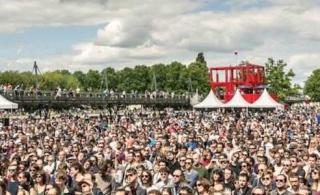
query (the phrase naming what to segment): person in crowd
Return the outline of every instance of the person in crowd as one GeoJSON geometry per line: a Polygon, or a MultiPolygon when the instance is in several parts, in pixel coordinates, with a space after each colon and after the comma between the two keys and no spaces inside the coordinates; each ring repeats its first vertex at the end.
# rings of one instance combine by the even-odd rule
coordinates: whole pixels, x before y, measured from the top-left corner
{"type": "MultiPolygon", "coordinates": [[[[145,194],[149,193],[170,195],[187,194],[299,194],[320,193],[319,175],[320,127],[315,117],[320,111],[320,104],[311,103],[302,105],[298,104],[290,106],[286,111],[279,110],[260,112],[251,111],[238,113],[233,111],[223,112],[217,110],[205,112],[168,109],[158,111],[151,108],[138,109],[134,111],[127,109],[116,110],[111,107],[111,111],[90,109],[72,109],[59,112],[53,110],[50,117],[11,117],[9,126],[0,126],[0,175],[1,193],[20,194],[57,194],[62,195],[83,194],[145,194]],[[209,185],[206,179],[210,180],[209,185]]],[[[18,114],[14,112],[7,115],[18,114]]]]}
{"type": "Polygon", "coordinates": [[[292,195],[292,194],[289,190],[288,192],[287,185],[287,179],[286,175],[282,174],[280,174],[276,176],[276,189],[271,192],[271,195],[279,195],[277,194],[286,195],[292,195]]]}

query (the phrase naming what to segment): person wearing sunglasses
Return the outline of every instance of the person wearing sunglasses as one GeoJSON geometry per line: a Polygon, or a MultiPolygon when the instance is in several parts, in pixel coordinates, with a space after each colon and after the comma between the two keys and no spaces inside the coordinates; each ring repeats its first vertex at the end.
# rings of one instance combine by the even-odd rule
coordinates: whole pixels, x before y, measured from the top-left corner
{"type": "Polygon", "coordinates": [[[146,195],[147,193],[147,191],[140,185],[138,181],[138,177],[136,169],[132,168],[129,168],[126,173],[125,178],[126,184],[126,189],[130,189],[131,193],[133,194],[142,195],[146,195]]]}
{"type": "Polygon", "coordinates": [[[311,170],[310,175],[311,188],[313,192],[320,192],[320,168],[316,167],[316,168],[311,170]]]}
{"type": "Polygon", "coordinates": [[[176,195],[179,194],[181,189],[183,188],[181,187],[187,187],[191,189],[193,189],[186,183],[185,178],[183,172],[180,170],[178,169],[174,171],[173,176],[173,191],[174,193],[172,194],[176,195]]]}
{"type": "Polygon", "coordinates": [[[206,179],[202,177],[196,182],[196,191],[198,195],[209,195],[209,192],[210,184],[209,180],[206,179]]]}
{"type": "Polygon", "coordinates": [[[148,191],[155,188],[153,187],[152,182],[152,175],[150,171],[145,170],[143,171],[142,172],[142,173],[140,177],[141,185],[141,187],[148,191]]]}
{"type": "Polygon", "coordinates": [[[195,169],[194,171],[193,164],[193,159],[189,158],[187,158],[185,164],[186,162],[186,170],[184,172],[185,177],[187,181],[191,187],[194,187],[197,179],[198,179],[198,173],[195,169]]]}
{"type": "Polygon", "coordinates": [[[275,190],[276,187],[275,184],[272,179],[273,177],[273,176],[272,172],[268,171],[266,172],[265,172],[261,174],[261,179],[260,177],[261,182],[259,186],[260,187],[262,187],[267,194],[271,193],[271,191],[275,190]]]}
{"type": "Polygon", "coordinates": [[[292,195],[292,193],[287,190],[287,179],[285,175],[283,174],[279,174],[276,178],[276,189],[271,192],[270,194],[273,195],[292,195]]]}
{"type": "Polygon", "coordinates": [[[155,186],[158,190],[162,191],[164,187],[166,187],[172,185],[172,178],[169,177],[173,177],[170,174],[170,169],[166,167],[165,168],[161,168],[159,171],[160,175],[160,181],[155,184],[155,186]]]}

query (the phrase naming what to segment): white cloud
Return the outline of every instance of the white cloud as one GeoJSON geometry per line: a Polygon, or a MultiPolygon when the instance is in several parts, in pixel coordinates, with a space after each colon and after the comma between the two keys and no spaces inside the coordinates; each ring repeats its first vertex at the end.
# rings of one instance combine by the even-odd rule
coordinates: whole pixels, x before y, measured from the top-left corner
{"type": "Polygon", "coordinates": [[[146,0],[142,2],[138,0],[95,0],[91,1],[77,0],[16,0],[8,1],[0,0],[0,23],[2,32],[20,30],[36,26],[79,25],[87,25],[106,24],[104,28],[99,29],[93,42],[79,43],[73,46],[71,52],[61,57],[51,56],[42,60],[46,62],[50,60],[55,62],[72,64],[73,69],[82,68],[100,68],[101,64],[132,65],[144,63],[165,62],[176,60],[187,61],[194,58],[197,52],[204,51],[209,65],[224,64],[234,64],[236,60],[232,55],[233,51],[239,51],[239,60],[251,60],[256,63],[263,64],[269,56],[278,59],[283,59],[288,62],[288,68],[293,68],[296,74],[295,82],[301,83],[319,63],[319,58],[314,53],[320,49],[320,8],[316,0],[284,0],[280,1],[272,0],[259,1],[255,0],[227,0],[223,2],[216,0],[212,1],[202,0],[146,0]],[[218,9],[220,4],[224,4],[227,8],[218,9]]]}
{"type": "Polygon", "coordinates": [[[304,85],[304,81],[306,80],[308,76],[310,76],[313,70],[318,69],[320,68],[320,54],[318,53],[305,53],[303,54],[298,54],[291,56],[288,62],[288,63],[293,70],[296,74],[295,79],[299,84],[304,85]]]}

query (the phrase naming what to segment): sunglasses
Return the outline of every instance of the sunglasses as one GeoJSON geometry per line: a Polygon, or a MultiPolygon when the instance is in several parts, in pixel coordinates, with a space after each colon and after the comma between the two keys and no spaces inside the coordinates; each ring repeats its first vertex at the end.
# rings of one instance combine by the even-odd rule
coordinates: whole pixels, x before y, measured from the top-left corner
{"type": "Polygon", "coordinates": [[[142,175],[142,178],[149,178],[149,175],[142,175]]]}
{"type": "Polygon", "coordinates": [[[179,178],[181,175],[173,175],[173,177],[179,178]]]}
{"type": "Polygon", "coordinates": [[[127,174],[126,177],[132,177],[134,175],[132,174],[127,174]]]}
{"type": "Polygon", "coordinates": [[[271,180],[271,178],[262,178],[262,180],[271,180]]]}
{"type": "Polygon", "coordinates": [[[252,195],[264,195],[264,193],[252,193],[252,195]]]}
{"type": "Polygon", "coordinates": [[[278,179],[274,180],[277,182],[284,182],[284,180],[278,179]]]}
{"type": "Polygon", "coordinates": [[[199,183],[195,185],[198,186],[196,187],[203,186],[203,184],[199,183]]]}

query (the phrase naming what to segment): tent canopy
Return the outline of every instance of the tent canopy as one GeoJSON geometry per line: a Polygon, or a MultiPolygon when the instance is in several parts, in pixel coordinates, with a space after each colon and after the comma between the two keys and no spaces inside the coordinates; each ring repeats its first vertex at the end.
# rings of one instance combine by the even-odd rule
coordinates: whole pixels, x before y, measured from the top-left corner
{"type": "Polygon", "coordinates": [[[267,91],[265,88],[264,90],[260,97],[252,104],[251,105],[250,107],[255,108],[283,108],[283,105],[274,100],[267,91]]]}
{"type": "Polygon", "coordinates": [[[8,100],[2,96],[0,94],[0,109],[16,109],[18,108],[18,104],[12,102],[8,100]]]}
{"type": "Polygon", "coordinates": [[[251,104],[244,99],[241,94],[239,90],[240,89],[237,89],[234,96],[233,95],[232,99],[225,104],[224,103],[223,107],[236,108],[241,108],[250,107],[251,104]]]}
{"type": "Polygon", "coordinates": [[[206,98],[200,103],[194,106],[194,108],[218,108],[223,107],[223,103],[216,97],[212,90],[210,90],[210,91],[206,98]]]}

